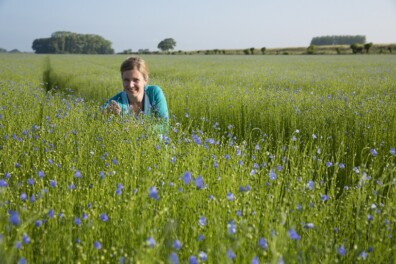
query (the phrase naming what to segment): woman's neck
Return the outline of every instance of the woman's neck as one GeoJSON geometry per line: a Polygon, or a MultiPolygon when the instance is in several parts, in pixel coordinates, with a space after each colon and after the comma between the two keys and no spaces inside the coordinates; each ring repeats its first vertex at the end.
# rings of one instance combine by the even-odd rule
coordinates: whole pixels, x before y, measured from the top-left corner
{"type": "Polygon", "coordinates": [[[143,110],[143,95],[142,98],[130,97],[128,95],[128,100],[130,109],[136,114],[140,114],[143,110]]]}

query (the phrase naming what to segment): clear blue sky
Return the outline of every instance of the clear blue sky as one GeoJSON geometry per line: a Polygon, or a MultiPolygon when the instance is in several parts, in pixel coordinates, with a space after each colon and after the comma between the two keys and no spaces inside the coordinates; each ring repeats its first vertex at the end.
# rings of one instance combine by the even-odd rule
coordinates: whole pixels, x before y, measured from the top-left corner
{"type": "Polygon", "coordinates": [[[177,43],[175,50],[238,49],[267,47],[272,48],[299,46],[308,46],[312,37],[330,35],[365,35],[368,42],[381,43],[396,43],[396,0],[235,0],[202,0],[196,1],[178,0],[21,0],[0,0],[0,47],[9,50],[31,51],[33,39],[49,37],[55,31],[68,31],[84,34],[97,34],[112,42],[112,47],[118,52],[128,49],[135,51],[139,49],[149,49],[156,52],[158,43],[165,38],[172,37],[177,43]]]}

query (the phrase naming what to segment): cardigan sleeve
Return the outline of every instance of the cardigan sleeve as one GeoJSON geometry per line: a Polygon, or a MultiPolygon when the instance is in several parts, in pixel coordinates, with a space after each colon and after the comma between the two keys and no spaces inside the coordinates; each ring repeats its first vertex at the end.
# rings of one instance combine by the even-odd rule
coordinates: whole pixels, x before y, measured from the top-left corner
{"type": "Polygon", "coordinates": [[[155,117],[158,117],[168,121],[169,117],[167,102],[164,94],[161,88],[157,86],[150,86],[147,91],[150,101],[152,108],[152,112],[154,113],[155,117]]]}

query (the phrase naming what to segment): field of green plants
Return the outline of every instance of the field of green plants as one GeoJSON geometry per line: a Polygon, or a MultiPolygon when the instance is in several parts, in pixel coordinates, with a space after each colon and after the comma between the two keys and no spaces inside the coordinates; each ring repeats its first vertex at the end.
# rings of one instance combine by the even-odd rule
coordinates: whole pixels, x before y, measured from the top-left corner
{"type": "Polygon", "coordinates": [[[107,99],[122,89],[119,66],[126,57],[118,55],[101,56],[10,54],[0,54],[0,263],[360,263],[396,263],[396,65],[394,56],[369,55],[359,56],[175,56],[147,55],[143,57],[150,67],[150,84],[160,85],[166,96],[171,118],[168,134],[161,137],[153,132],[149,122],[102,115],[98,107],[107,99]]]}

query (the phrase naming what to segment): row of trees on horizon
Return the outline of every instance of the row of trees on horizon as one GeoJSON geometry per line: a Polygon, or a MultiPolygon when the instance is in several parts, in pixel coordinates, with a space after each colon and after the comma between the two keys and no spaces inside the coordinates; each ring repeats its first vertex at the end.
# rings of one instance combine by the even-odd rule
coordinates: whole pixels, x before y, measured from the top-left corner
{"type": "Polygon", "coordinates": [[[312,38],[310,45],[318,46],[337,45],[346,45],[361,44],[365,44],[366,42],[366,36],[362,35],[333,35],[329,36],[321,36],[312,38]]]}
{"type": "Polygon", "coordinates": [[[52,34],[50,38],[42,38],[33,40],[32,49],[36,52],[34,53],[61,54],[69,53],[72,54],[113,54],[114,52],[111,46],[112,44],[111,42],[98,35],[90,34],[79,34],[71,32],[65,31],[59,31],[52,34]]]}
{"type": "MultiPolygon", "coordinates": [[[[90,34],[81,34],[65,31],[58,31],[52,34],[50,38],[41,38],[33,40],[32,48],[36,53],[43,54],[114,54],[114,50],[111,42],[98,35],[90,34]]],[[[331,36],[321,36],[312,38],[310,45],[306,50],[306,54],[318,54],[316,50],[322,50],[321,46],[335,46],[338,54],[345,53],[345,47],[340,46],[349,46],[353,54],[367,52],[368,53],[374,43],[366,43],[366,37],[363,35],[333,35],[331,36]]],[[[158,43],[157,47],[160,51],[151,51],[148,49],[140,49],[136,52],[129,49],[123,51],[118,54],[225,54],[238,54],[253,55],[258,53],[265,54],[274,54],[274,49],[268,50],[264,47],[258,49],[254,47],[242,50],[221,50],[217,49],[211,50],[200,50],[189,52],[177,51],[173,51],[176,46],[176,41],[172,38],[167,38],[158,43]]],[[[297,48],[285,48],[276,50],[276,54],[294,54],[297,48]]],[[[394,45],[392,44],[387,47],[377,47],[373,49],[375,53],[377,48],[379,53],[384,53],[385,49],[391,53],[394,45]]],[[[0,48],[0,53],[8,52],[9,53],[17,53],[21,51],[15,49],[10,51],[0,48]]]]}

